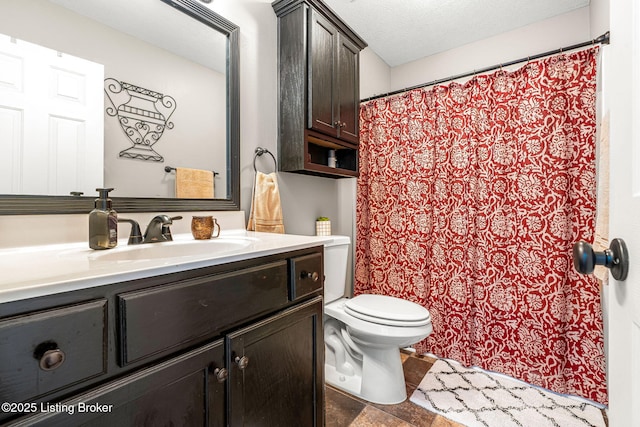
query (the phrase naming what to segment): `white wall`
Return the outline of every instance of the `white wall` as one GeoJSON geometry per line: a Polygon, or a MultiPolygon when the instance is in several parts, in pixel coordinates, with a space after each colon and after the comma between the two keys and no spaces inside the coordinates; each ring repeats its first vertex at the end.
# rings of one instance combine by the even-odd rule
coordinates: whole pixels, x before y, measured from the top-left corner
{"type": "Polygon", "coordinates": [[[378,94],[389,92],[391,85],[391,69],[369,46],[360,53],[360,98],[365,99],[378,94]]]}
{"type": "Polygon", "coordinates": [[[610,0],[590,0],[590,30],[591,38],[595,38],[610,30],[609,15],[610,17],[610,0]]]}

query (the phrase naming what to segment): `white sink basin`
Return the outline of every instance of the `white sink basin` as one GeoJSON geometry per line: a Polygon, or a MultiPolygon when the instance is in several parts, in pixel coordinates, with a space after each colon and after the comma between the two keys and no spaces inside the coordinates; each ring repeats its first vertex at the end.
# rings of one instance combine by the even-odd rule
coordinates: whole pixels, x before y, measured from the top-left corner
{"type": "Polygon", "coordinates": [[[251,239],[245,238],[216,238],[208,240],[188,240],[134,245],[120,246],[113,249],[102,251],[94,251],[89,255],[89,259],[93,261],[137,261],[158,260],[172,258],[179,258],[190,257],[194,258],[208,257],[220,255],[226,255],[246,248],[253,243],[251,239]]]}

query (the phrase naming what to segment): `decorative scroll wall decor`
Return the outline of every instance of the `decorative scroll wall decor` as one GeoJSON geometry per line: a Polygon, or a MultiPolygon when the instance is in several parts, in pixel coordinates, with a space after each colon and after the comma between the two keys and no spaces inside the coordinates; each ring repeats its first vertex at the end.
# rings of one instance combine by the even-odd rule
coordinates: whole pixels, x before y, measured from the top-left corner
{"type": "Polygon", "coordinates": [[[166,129],[172,129],[174,125],[170,118],[176,108],[176,102],[173,97],[108,77],[105,81],[105,92],[111,105],[106,108],[106,112],[109,116],[117,117],[121,127],[133,145],[119,153],[119,157],[129,158],[149,161],[164,162],[164,157],[152,148],[159,140],[166,129]]]}

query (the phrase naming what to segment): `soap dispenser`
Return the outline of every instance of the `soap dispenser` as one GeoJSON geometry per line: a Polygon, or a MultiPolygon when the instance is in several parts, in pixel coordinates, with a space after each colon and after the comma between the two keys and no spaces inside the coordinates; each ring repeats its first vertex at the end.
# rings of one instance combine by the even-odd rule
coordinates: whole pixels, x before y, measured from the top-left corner
{"type": "Polygon", "coordinates": [[[114,188],[98,188],[99,197],[95,201],[95,208],[89,213],[89,244],[90,248],[100,250],[114,248],[117,244],[117,215],[116,211],[112,209],[112,201],[108,198],[108,194],[114,188]]]}

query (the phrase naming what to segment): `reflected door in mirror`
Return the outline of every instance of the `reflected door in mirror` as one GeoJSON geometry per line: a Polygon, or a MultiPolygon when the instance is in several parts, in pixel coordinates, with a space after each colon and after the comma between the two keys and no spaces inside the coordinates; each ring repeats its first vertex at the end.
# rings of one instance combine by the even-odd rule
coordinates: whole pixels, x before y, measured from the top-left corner
{"type": "Polygon", "coordinates": [[[76,192],[90,194],[103,185],[103,97],[99,87],[104,77],[105,66],[4,35],[0,35],[0,124],[0,138],[3,142],[3,154],[0,158],[0,194],[34,194],[67,195],[76,192]]]}

